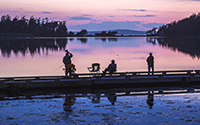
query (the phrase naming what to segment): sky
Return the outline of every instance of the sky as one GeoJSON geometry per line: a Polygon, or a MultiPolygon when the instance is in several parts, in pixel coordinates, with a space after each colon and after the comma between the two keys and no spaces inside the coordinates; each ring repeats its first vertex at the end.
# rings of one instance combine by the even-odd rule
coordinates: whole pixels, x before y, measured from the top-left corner
{"type": "Polygon", "coordinates": [[[47,17],[51,20],[58,21],[67,21],[67,27],[69,31],[79,31],[82,29],[86,29],[89,31],[110,30],[115,29],[125,29],[145,31],[154,27],[158,27],[165,24],[188,17],[193,14],[196,14],[200,12],[200,0],[0,0],[0,16],[8,14],[13,18],[17,15],[20,17],[24,15],[28,18],[31,16],[38,18],[43,18],[47,17]]]}

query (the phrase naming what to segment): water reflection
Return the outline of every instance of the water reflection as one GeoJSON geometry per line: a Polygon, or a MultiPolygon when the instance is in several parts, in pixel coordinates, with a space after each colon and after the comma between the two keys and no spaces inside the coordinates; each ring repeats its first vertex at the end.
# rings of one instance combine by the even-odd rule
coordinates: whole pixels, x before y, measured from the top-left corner
{"type": "Polygon", "coordinates": [[[88,39],[86,38],[77,38],[78,41],[81,41],[82,45],[83,44],[87,43],[88,39]]]}
{"type": "Polygon", "coordinates": [[[110,93],[106,94],[108,99],[111,103],[113,105],[115,105],[115,103],[117,100],[117,98],[116,93],[110,93]]]}
{"type": "MultiPolygon", "coordinates": [[[[74,41],[75,38],[57,39],[40,39],[32,38],[34,39],[30,39],[26,38],[28,39],[1,39],[0,42],[0,50],[3,57],[10,57],[13,52],[15,56],[18,56],[20,54],[24,56],[27,54],[29,54],[32,56],[39,54],[39,55],[43,53],[44,54],[48,55],[49,51],[61,51],[65,50],[65,49],[67,45],[68,40],[70,41],[74,41]]],[[[116,41],[119,39],[117,38],[95,38],[96,40],[100,40],[99,39],[103,42],[110,41],[116,41]]],[[[79,40],[82,44],[86,44],[88,42],[88,38],[77,38],[76,38],[78,42],[79,40]]]]}
{"type": "Polygon", "coordinates": [[[154,104],[154,91],[148,91],[147,101],[146,101],[149,107],[149,109],[153,109],[152,108],[154,104]]]}
{"type": "Polygon", "coordinates": [[[100,38],[102,37],[98,38],[98,37],[94,39],[96,40],[101,40],[102,42],[106,42],[108,40],[110,42],[114,42],[118,41],[118,38],[113,38],[115,37],[111,38],[113,37],[107,37],[109,38],[104,37],[100,38]]]}
{"type": "Polygon", "coordinates": [[[58,39],[54,38],[50,39],[38,39],[40,38],[30,39],[4,40],[0,42],[0,57],[1,59],[0,76],[4,77],[15,76],[51,76],[64,75],[62,68],[58,67],[64,67],[62,61],[62,57],[65,55],[64,50],[67,49],[71,51],[74,56],[72,61],[76,67],[76,73],[89,73],[87,67],[91,65],[92,63],[97,62],[101,65],[101,70],[106,68],[108,63],[113,59],[115,60],[118,66],[117,72],[147,71],[146,57],[149,52],[153,52],[155,59],[155,70],[174,70],[199,69],[199,59],[193,59],[188,55],[177,51],[173,51],[165,47],[159,45],[157,39],[151,39],[144,37],[120,37],[116,38],[110,37],[89,37],[85,38],[81,37],[74,38],[68,37],[69,38],[58,39]]]}
{"type": "Polygon", "coordinates": [[[91,97],[89,96],[90,99],[91,98],[93,104],[100,103],[100,93],[94,93],[96,94],[92,94],[91,97]]]}
{"type": "MultiPolygon", "coordinates": [[[[62,51],[66,48],[68,40],[73,42],[75,38],[67,38],[65,39],[7,39],[5,40],[1,39],[0,42],[0,50],[3,57],[9,57],[13,54],[12,53],[16,56],[20,55],[21,53],[24,57],[26,54],[30,54],[32,56],[33,56],[37,54],[43,54],[41,53],[48,55],[49,51],[62,51]]],[[[148,37],[147,36],[146,41],[153,44],[154,45],[158,44],[162,46],[174,51],[179,51],[188,54],[193,58],[200,58],[200,47],[199,49],[200,43],[200,38],[193,37],[165,38],[158,38],[148,37]]],[[[98,37],[94,39],[96,40],[100,40],[103,42],[109,41],[110,42],[117,42],[119,38],[107,37],[98,37]]],[[[81,38],[76,38],[76,40],[82,42],[80,43],[85,44],[88,42],[88,38],[83,38],[79,37],[81,38]]]]}
{"type": "Polygon", "coordinates": [[[177,37],[163,38],[159,38],[147,37],[147,39],[146,40],[154,45],[158,44],[162,46],[163,47],[165,47],[174,51],[177,51],[182,52],[186,54],[188,54],[193,58],[198,58],[199,60],[200,56],[200,38],[198,37],[177,37]]]}
{"type": "Polygon", "coordinates": [[[73,94],[66,94],[63,106],[63,110],[66,112],[70,112],[68,113],[72,112],[72,106],[75,104],[76,98],[73,94]]]}
{"type": "Polygon", "coordinates": [[[130,124],[137,121],[138,124],[145,123],[145,124],[152,123],[169,123],[173,124],[177,123],[177,120],[182,123],[188,123],[188,119],[192,123],[200,123],[199,118],[199,102],[200,86],[193,86],[189,87],[182,87],[184,88],[176,87],[161,87],[157,88],[153,87],[147,88],[125,88],[103,89],[74,89],[48,90],[49,91],[41,90],[35,90],[21,91],[13,96],[11,95],[8,96],[7,92],[0,91],[0,102],[1,106],[0,111],[2,111],[1,118],[3,121],[3,123],[7,123],[12,124],[12,120],[8,119],[8,117],[15,118],[17,122],[26,123],[34,123],[31,121],[37,119],[37,123],[48,124],[48,123],[67,124],[130,124]],[[24,119],[29,119],[28,122],[24,121],[24,119]]]}
{"type": "Polygon", "coordinates": [[[10,57],[14,52],[14,55],[19,56],[17,55],[22,54],[24,56],[30,53],[31,56],[38,54],[40,55],[42,53],[48,55],[49,51],[61,51],[65,50],[67,43],[68,40],[66,39],[12,39],[8,40],[0,40],[0,47],[1,53],[3,57],[10,57]]]}

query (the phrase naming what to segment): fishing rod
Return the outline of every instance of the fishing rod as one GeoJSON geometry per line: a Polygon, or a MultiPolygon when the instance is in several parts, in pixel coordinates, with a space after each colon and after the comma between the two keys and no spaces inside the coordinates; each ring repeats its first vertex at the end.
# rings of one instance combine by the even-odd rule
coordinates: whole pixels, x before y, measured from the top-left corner
{"type": "Polygon", "coordinates": [[[54,70],[56,71],[63,67],[63,64],[56,69],[54,70]]]}

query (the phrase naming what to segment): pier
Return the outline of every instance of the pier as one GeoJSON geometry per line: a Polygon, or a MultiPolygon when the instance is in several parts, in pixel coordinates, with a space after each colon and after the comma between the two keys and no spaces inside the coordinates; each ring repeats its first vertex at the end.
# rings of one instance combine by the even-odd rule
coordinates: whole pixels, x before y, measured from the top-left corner
{"type": "Polygon", "coordinates": [[[151,87],[172,86],[181,86],[200,85],[200,70],[171,70],[169,71],[156,71],[155,70],[154,75],[148,75],[148,72],[119,72],[111,74],[105,74],[105,76],[101,73],[90,73],[76,74],[69,78],[70,77],[60,76],[44,76],[22,77],[1,77],[0,80],[0,89],[5,91],[10,90],[20,90],[41,89],[46,89],[67,88],[98,88],[100,87],[105,88],[126,87],[151,87]]]}

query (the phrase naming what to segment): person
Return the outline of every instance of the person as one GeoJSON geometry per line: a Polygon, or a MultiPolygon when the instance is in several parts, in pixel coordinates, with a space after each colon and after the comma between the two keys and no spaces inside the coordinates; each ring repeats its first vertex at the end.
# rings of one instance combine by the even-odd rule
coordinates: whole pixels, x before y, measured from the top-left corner
{"type": "Polygon", "coordinates": [[[116,72],[117,66],[115,63],[115,60],[111,60],[111,62],[108,66],[103,72],[104,75],[107,71],[111,74],[115,72],[116,72]]]}
{"type": "Polygon", "coordinates": [[[149,53],[149,55],[147,59],[146,60],[148,67],[148,75],[150,75],[150,69],[152,69],[152,75],[154,75],[154,56],[153,58],[152,53],[149,53]]]}
{"type": "Polygon", "coordinates": [[[72,69],[68,67],[71,65],[71,58],[73,57],[72,53],[71,53],[67,50],[65,50],[66,54],[63,58],[63,62],[65,65],[65,75],[68,76],[68,72],[70,77],[72,73],[72,69]]]}

